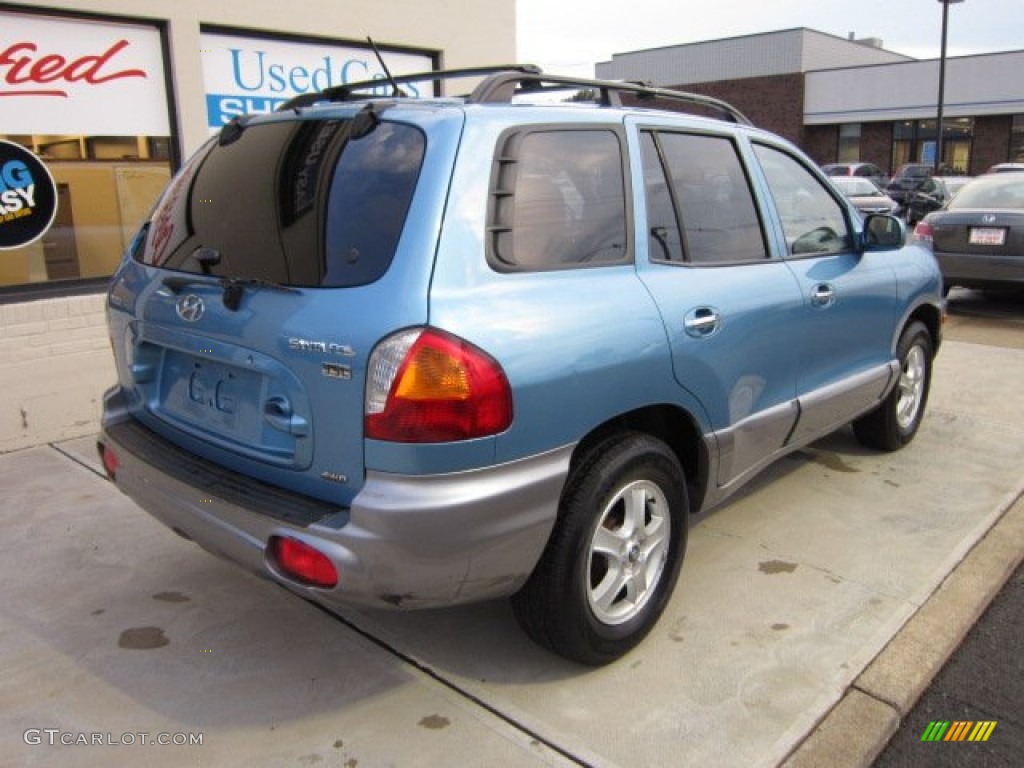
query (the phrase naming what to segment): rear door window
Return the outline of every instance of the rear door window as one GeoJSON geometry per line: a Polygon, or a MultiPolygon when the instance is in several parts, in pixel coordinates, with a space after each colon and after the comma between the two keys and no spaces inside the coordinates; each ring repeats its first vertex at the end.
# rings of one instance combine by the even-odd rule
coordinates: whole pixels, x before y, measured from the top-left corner
{"type": "Polygon", "coordinates": [[[649,252],[653,260],[673,262],[682,261],[695,264],[716,264],[764,260],[767,254],[763,232],[748,181],[734,143],[728,137],[698,134],[646,131],[641,135],[648,224],[649,252]]]}

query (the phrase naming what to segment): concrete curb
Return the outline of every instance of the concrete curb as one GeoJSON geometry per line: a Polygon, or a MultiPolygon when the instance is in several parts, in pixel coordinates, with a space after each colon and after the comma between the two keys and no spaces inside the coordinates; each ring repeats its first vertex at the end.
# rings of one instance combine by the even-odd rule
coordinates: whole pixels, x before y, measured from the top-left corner
{"type": "Polygon", "coordinates": [[[841,698],[782,764],[783,768],[814,768],[827,764],[836,768],[870,767],[930,683],[949,659],[1024,558],[1024,493],[1009,503],[998,520],[851,685],[841,698]]]}

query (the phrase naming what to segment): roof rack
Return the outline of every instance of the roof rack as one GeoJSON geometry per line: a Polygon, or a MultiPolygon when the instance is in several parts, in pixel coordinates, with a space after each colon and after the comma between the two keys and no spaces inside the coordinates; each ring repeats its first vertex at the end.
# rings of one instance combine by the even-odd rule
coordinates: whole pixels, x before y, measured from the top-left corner
{"type": "MultiPolygon", "coordinates": [[[[436,84],[449,79],[486,76],[466,98],[467,103],[510,103],[515,96],[561,91],[569,87],[593,90],[598,96],[598,103],[604,106],[623,106],[622,94],[630,94],[640,101],[665,99],[714,110],[730,122],[752,126],[751,121],[740,111],[725,101],[700,94],[656,87],[647,83],[627,81],[613,81],[544,74],[536,65],[505,65],[501,66],[433,71],[397,76],[389,80],[376,79],[335,86],[316,93],[301,94],[281,105],[277,111],[301,108],[322,101],[347,101],[380,98],[379,88],[389,85],[396,91],[399,84],[419,82],[432,82],[436,84]]],[[[388,98],[406,96],[399,90],[388,98]]]]}
{"type": "MultiPolygon", "coordinates": [[[[338,102],[380,98],[379,88],[387,86],[395,87],[402,84],[421,82],[432,82],[436,85],[445,80],[493,75],[497,73],[507,73],[540,74],[541,70],[535,65],[497,65],[484,67],[438,70],[395,76],[388,79],[374,79],[348,83],[327,88],[318,92],[306,93],[296,96],[279,106],[276,111],[286,111],[325,101],[338,102]]],[[[397,93],[392,93],[389,97],[403,97],[408,95],[401,91],[397,93]]]]}
{"type": "Polygon", "coordinates": [[[600,94],[599,103],[605,106],[623,106],[621,95],[628,92],[641,100],[663,98],[712,109],[722,114],[728,121],[751,126],[751,121],[740,111],[725,101],[699,94],[655,87],[647,83],[628,81],[613,81],[544,74],[538,70],[534,72],[503,72],[492,75],[480,84],[469,97],[469,102],[490,103],[507,103],[516,95],[564,90],[566,86],[595,90],[600,94]]]}

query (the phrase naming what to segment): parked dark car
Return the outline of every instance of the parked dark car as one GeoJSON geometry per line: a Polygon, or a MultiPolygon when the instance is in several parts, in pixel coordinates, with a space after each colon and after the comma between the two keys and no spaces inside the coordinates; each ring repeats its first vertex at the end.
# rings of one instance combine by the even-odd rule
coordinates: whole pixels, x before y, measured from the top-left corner
{"type": "Polygon", "coordinates": [[[939,210],[949,203],[962,188],[970,181],[972,177],[960,176],[943,177],[935,176],[923,181],[920,186],[909,195],[904,206],[904,215],[909,225],[914,225],[931,212],[939,210]]]}
{"type": "Polygon", "coordinates": [[[887,174],[875,164],[863,162],[855,162],[851,163],[832,163],[823,165],[822,170],[828,175],[834,177],[855,177],[868,179],[881,188],[887,184],[889,179],[887,174]]]}
{"type": "Polygon", "coordinates": [[[913,163],[900,166],[884,190],[900,207],[899,213],[905,215],[905,206],[910,193],[920,188],[924,181],[931,178],[934,174],[934,169],[930,164],[913,163]]]}
{"type": "Polygon", "coordinates": [[[914,229],[914,239],[932,248],[943,274],[946,290],[953,286],[980,288],[1024,286],[1024,174],[996,174],[977,178],[966,185],[944,210],[928,214],[914,229]]]}
{"type": "Polygon", "coordinates": [[[894,200],[879,189],[877,185],[868,179],[849,176],[834,176],[831,180],[849,201],[863,214],[879,213],[893,215],[898,207],[894,200]]]}

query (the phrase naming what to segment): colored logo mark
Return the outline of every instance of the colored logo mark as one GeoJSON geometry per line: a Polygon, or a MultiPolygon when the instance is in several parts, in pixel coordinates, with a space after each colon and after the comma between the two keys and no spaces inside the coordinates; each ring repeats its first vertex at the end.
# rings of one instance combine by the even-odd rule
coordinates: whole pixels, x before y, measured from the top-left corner
{"type": "Polygon", "coordinates": [[[997,721],[931,721],[920,738],[922,742],[935,742],[939,741],[956,742],[968,741],[973,742],[983,742],[988,740],[997,725],[997,721]]]}

